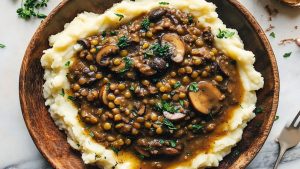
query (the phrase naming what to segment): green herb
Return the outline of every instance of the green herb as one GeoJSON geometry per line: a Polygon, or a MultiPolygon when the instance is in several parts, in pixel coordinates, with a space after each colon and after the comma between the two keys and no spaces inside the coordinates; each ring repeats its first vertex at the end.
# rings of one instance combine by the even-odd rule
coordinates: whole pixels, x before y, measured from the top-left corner
{"type": "Polygon", "coordinates": [[[0,43],[0,48],[5,48],[6,46],[5,45],[0,43]]]}
{"type": "Polygon", "coordinates": [[[123,48],[127,47],[128,45],[129,47],[129,41],[127,37],[126,36],[122,36],[121,38],[120,36],[118,43],[117,42],[118,47],[123,48]]]}
{"type": "Polygon", "coordinates": [[[169,3],[167,2],[159,2],[160,5],[169,5],[169,3]]]}
{"type": "Polygon", "coordinates": [[[77,143],[77,146],[80,147],[80,144],[77,143]]]}
{"type": "Polygon", "coordinates": [[[88,134],[92,137],[94,137],[94,133],[92,132],[91,132],[88,134]]]}
{"type": "Polygon", "coordinates": [[[39,9],[45,7],[47,7],[47,4],[49,0],[25,0],[25,2],[22,1],[22,3],[21,7],[17,9],[17,12],[18,16],[26,20],[30,19],[31,17],[44,18],[47,16],[39,12],[39,9]]]}
{"type": "Polygon", "coordinates": [[[150,26],[150,22],[148,18],[146,19],[144,19],[141,23],[141,28],[146,31],[148,31],[150,26]]]}
{"type": "Polygon", "coordinates": [[[286,53],[282,56],[285,58],[287,58],[291,56],[292,52],[288,52],[290,53],[286,53]]]}
{"type": "Polygon", "coordinates": [[[72,101],[76,100],[74,99],[76,98],[72,96],[68,96],[68,99],[72,101]]]}
{"type": "Polygon", "coordinates": [[[164,119],[163,122],[163,124],[171,130],[177,130],[177,129],[172,122],[171,123],[168,119],[164,119]]]}
{"type": "Polygon", "coordinates": [[[176,141],[174,140],[169,140],[171,147],[174,147],[172,148],[176,147],[176,141]]]}
{"type": "Polygon", "coordinates": [[[159,140],[160,144],[164,144],[166,142],[162,139],[159,140]]]}
{"type": "Polygon", "coordinates": [[[134,86],[130,86],[129,90],[132,91],[136,90],[135,89],[134,86]]]}
{"type": "Polygon", "coordinates": [[[138,152],[135,152],[135,153],[140,159],[144,159],[145,157],[145,156],[138,152]]]}
{"type": "Polygon", "coordinates": [[[277,121],[279,118],[278,114],[277,116],[276,114],[274,121],[277,121]]]}
{"type": "Polygon", "coordinates": [[[66,68],[67,67],[71,65],[69,64],[72,62],[68,61],[65,63],[66,68]]]}
{"type": "Polygon", "coordinates": [[[203,127],[202,125],[195,124],[193,125],[192,126],[193,131],[197,132],[201,130],[203,127]]]}
{"type": "Polygon", "coordinates": [[[108,32],[104,31],[100,34],[104,37],[106,37],[107,33],[108,32]]]}
{"type": "Polygon", "coordinates": [[[113,36],[117,35],[117,32],[113,30],[111,32],[110,30],[110,35],[113,36]]]}
{"type": "Polygon", "coordinates": [[[131,59],[128,57],[124,57],[123,60],[125,63],[125,68],[120,71],[119,73],[123,73],[127,71],[132,67],[133,63],[132,59],[131,59]]]}
{"type": "Polygon", "coordinates": [[[221,38],[219,39],[226,38],[224,39],[231,38],[235,33],[236,32],[232,32],[228,30],[223,30],[219,29],[219,33],[217,34],[217,38],[221,38]]]}
{"type": "Polygon", "coordinates": [[[177,81],[173,86],[174,89],[176,89],[182,85],[180,81],[177,81]]]}
{"type": "Polygon", "coordinates": [[[255,108],[254,113],[257,114],[264,112],[262,111],[264,110],[260,107],[256,107],[258,108],[255,108]]]}
{"type": "Polygon", "coordinates": [[[195,21],[194,20],[193,16],[188,16],[188,20],[189,24],[191,24],[195,21]]]}
{"type": "Polygon", "coordinates": [[[64,89],[61,89],[61,91],[60,95],[64,97],[65,96],[65,92],[64,89]]]}
{"type": "Polygon", "coordinates": [[[161,57],[165,57],[169,55],[169,46],[167,45],[160,45],[159,43],[155,43],[155,44],[150,47],[150,48],[153,52],[154,55],[161,57]]]}
{"type": "Polygon", "coordinates": [[[116,13],[115,14],[118,18],[119,16],[119,21],[121,21],[124,17],[124,15],[116,13]]]}
{"type": "Polygon", "coordinates": [[[184,105],[184,101],[183,100],[179,100],[179,104],[183,107],[184,105]]]}
{"type": "Polygon", "coordinates": [[[193,82],[189,84],[188,90],[193,92],[197,92],[199,89],[198,84],[195,82],[193,82]]]}
{"type": "Polygon", "coordinates": [[[121,151],[115,147],[112,146],[111,149],[117,154],[121,151]]]}
{"type": "Polygon", "coordinates": [[[169,102],[165,101],[161,101],[163,102],[156,104],[156,109],[161,112],[166,111],[172,113],[178,112],[179,108],[174,106],[174,105],[169,102]]]}
{"type": "Polygon", "coordinates": [[[269,36],[270,36],[274,38],[276,37],[274,32],[271,32],[269,36]]]}

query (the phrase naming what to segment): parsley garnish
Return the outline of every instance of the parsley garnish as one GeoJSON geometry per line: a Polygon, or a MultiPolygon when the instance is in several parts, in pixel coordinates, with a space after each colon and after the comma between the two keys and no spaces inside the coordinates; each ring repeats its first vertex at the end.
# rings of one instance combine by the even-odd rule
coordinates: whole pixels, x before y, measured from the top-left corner
{"type": "Polygon", "coordinates": [[[160,144],[164,144],[166,142],[162,139],[159,140],[160,144]]]}
{"type": "Polygon", "coordinates": [[[173,86],[174,89],[176,89],[180,87],[182,85],[180,81],[177,81],[173,86]]]}
{"type": "Polygon", "coordinates": [[[188,88],[189,91],[196,92],[199,90],[198,84],[196,82],[192,82],[192,84],[191,82],[188,88]]]}
{"type": "Polygon", "coordinates": [[[202,125],[201,125],[196,124],[192,125],[192,128],[194,132],[196,132],[200,131],[203,127],[202,125]]]}
{"type": "Polygon", "coordinates": [[[152,50],[154,55],[161,57],[167,57],[165,56],[169,55],[169,46],[167,45],[161,45],[157,43],[156,43],[150,47],[150,50],[152,50]]]}
{"type": "Polygon", "coordinates": [[[130,86],[129,90],[132,91],[136,90],[135,89],[134,86],[130,86]]]}
{"type": "Polygon", "coordinates": [[[160,5],[169,5],[169,3],[167,2],[159,2],[160,5]]]}
{"type": "Polygon", "coordinates": [[[111,149],[117,154],[121,151],[115,147],[112,146],[111,149]]]}
{"type": "Polygon", "coordinates": [[[183,100],[179,100],[179,104],[183,107],[184,105],[184,101],[183,100]]]}
{"type": "Polygon", "coordinates": [[[255,108],[254,113],[257,114],[264,112],[262,111],[264,110],[260,107],[256,107],[258,108],[255,108]]]}
{"type": "Polygon", "coordinates": [[[0,43],[0,48],[5,48],[6,46],[5,45],[0,43]]]}
{"type": "Polygon", "coordinates": [[[144,19],[141,23],[141,28],[146,31],[148,31],[150,26],[150,22],[148,18],[146,19],[144,19]]]}
{"type": "Polygon", "coordinates": [[[194,20],[193,16],[188,16],[188,20],[189,24],[191,24],[195,21],[194,20]]]}
{"type": "Polygon", "coordinates": [[[174,113],[178,111],[178,107],[176,107],[172,104],[166,101],[162,101],[161,103],[156,104],[156,109],[161,112],[166,111],[172,113],[174,113]]]}
{"type": "Polygon", "coordinates": [[[276,114],[274,121],[277,121],[279,118],[278,114],[277,116],[276,114]]]}
{"type": "Polygon", "coordinates": [[[72,62],[68,61],[65,63],[66,68],[67,67],[71,65],[69,64],[72,62]]]}
{"type": "Polygon", "coordinates": [[[60,95],[64,97],[65,96],[65,92],[64,89],[61,89],[61,91],[60,95]]]}
{"type": "Polygon", "coordinates": [[[72,96],[68,96],[68,99],[72,101],[76,100],[74,99],[76,98],[72,96]]]}
{"type": "Polygon", "coordinates": [[[123,48],[127,47],[128,45],[129,47],[129,41],[127,37],[126,36],[122,36],[121,38],[120,36],[118,43],[117,42],[118,47],[123,48]]]}
{"type": "Polygon", "coordinates": [[[163,122],[163,124],[171,130],[177,130],[177,129],[172,122],[167,119],[164,119],[163,122]]]}
{"type": "Polygon", "coordinates": [[[107,33],[108,32],[104,31],[101,33],[102,37],[106,37],[107,33]]]}
{"type": "Polygon", "coordinates": [[[231,38],[235,33],[236,32],[232,32],[228,30],[223,30],[219,29],[219,33],[217,34],[217,38],[222,39],[223,38],[228,39],[226,38],[231,38]]]}
{"type": "Polygon", "coordinates": [[[121,21],[124,17],[124,15],[116,13],[115,14],[118,18],[119,16],[119,21],[121,21]]]}
{"type": "Polygon", "coordinates": [[[133,63],[132,59],[131,59],[128,57],[124,57],[123,60],[125,63],[125,68],[120,71],[119,73],[123,73],[127,71],[132,67],[133,63]]]}
{"type": "Polygon", "coordinates": [[[23,3],[23,1],[21,6],[17,11],[18,16],[26,20],[30,19],[31,17],[44,18],[47,16],[38,12],[40,11],[38,11],[40,8],[47,7],[47,4],[49,0],[25,0],[25,3],[23,3]]]}
{"type": "Polygon", "coordinates": [[[117,35],[117,32],[113,30],[111,32],[110,30],[110,35],[113,36],[117,35]]]}
{"type": "Polygon", "coordinates": [[[269,36],[270,36],[274,38],[276,37],[274,32],[271,32],[269,36]]]}
{"type": "Polygon", "coordinates": [[[94,137],[94,133],[92,132],[91,132],[88,134],[92,137],[94,137]]]}
{"type": "Polygon", "coordinates": [[[287,58],[291,56],[292,52],[288,52],[290,53],[286,53],[282,56],[285,58],[287,58]]]}
{"type": "Polygon", "coordinates": [[[135,153],[140,159],[144,159],[145,157],[145,156],[138,152],[135,152],[135,153]]]}
{"type": "Polygon", "coordinates": [[[174,140],[169,140],[171,147],[174,147],[172,148],[176,147],[176,141],[174,140]]]}

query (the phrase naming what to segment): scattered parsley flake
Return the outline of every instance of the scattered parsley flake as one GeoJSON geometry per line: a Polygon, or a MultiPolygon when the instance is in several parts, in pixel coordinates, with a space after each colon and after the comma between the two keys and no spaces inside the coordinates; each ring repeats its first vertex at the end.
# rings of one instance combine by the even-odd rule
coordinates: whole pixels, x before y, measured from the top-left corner
{"type": "Polygon", "coordinates": [[[47,4],[49,0],[25,0],[24,4],[23,1],[21,7],[16,10],[18,11],[16,11],[19,17],[26,20],[30,19],[32,17],[42,18],[42,19],[46,17],[46,15],[41,13],[39,13],[39,9],[45,7],[47,7],[47,4]]]}
{"type": "Polygon", "coordinates": [[[188,20],[189,24],[191,24],[195,21],[194,20],[193,16],[188,16],[188,20]]]}
{"type": "Polygon", "coordinates": [[[285,58],[287,58],[291,56],[292,52],[287,52],[289,53],[286,53],[282,56],[285,58]]]}
{"type": "Polygon", "coordinates": [[[170,47],[167,45],[161,45],[158,43],[156,43],[150,47],[150,50],[152,50],[154,55],[157,56],[161,57],[165,57],[169,55],[169,53],[170,47]]]}
{"type": "Polygon", "coordinates": [[[198,84],[195,82],[194,82],[190,83],[190,85],[188,87],[189,91],[193,92],[197,92],[199,89],[198,84]]]}
{"type": "Polygon", "coordinates": [[[119,21],[121,21],[124,17],[124,15],[116,13],[115,14],[118,18],[119,16],[119,21]]]}
{"type": "Polygon", "coordinates": [[[135,153],[140,159],[144,159],[145,157],[145,156],[138,152],[135,152],[135,153]]]}
{"type": "Polygon", "coordinates": [[[177,130],[177,129],[172,122],[167,119],[164,119],[163,122],[163,124],[171,130],[177,130]]]}
{"type": "Polygon", "coordinates": [[[134,86],[130,86],[129,90],[132,91],[136,90],[135,89],[134,86]]]}
{"type": "Polygon", "coordinates": [[[143,30],[148,31],[150,26],[150,20],[147,18],[145,19],[141,22],[141,27],[143,30]]]}
{"type": "Polygon", "coordinates": [[[180,81],[177,81],[173,86],[174,89],[176,89],[180,87],[182,85],[180,81]]]}
{"type": "Polygon", "coordinates": [[[115,147],[112,146],[111,149],[117,154],[121,151],[115,147]]]}
{"type": "Polygon", "coordinates": [[[183,107],[184,105],[184,101],[183,100],[179,100],[179,104],[183,107]]]}
{"type": "Polygon", "coordinates": [[[174,106],[172,103],[165,101],[160,102],[162,103],[157,103],[156,105],[156,109],[161,112],[166,111],[170,113],[174,113],[178,112],[179,108],[174,106]]]}
{"type": "Polygon", "coordinates": [[[274,121],[277,121],[279,118],[278,114],[277,116],[276,114],[274,121]]]}
{"type": "Polygon", "coordinates": [[[133,63],[132,59],[129,57],[124,57],[123,60],[125,63],[125,68],[120,71],[119,73],[123,73],[127,71],[132,67],[133,63]]]}
{"type": "Polygon", "coordinates": [[[72,62],[68,61],[65,63],[66,68],[67,67],[71,65],[69,64],[72,62]]]}
{"type": "Polygon", "coordinates": [[[166,142],[162,139],[159,140],[160,144],[164,144],[166,142]]]}
{"type": "Polygon", "coordinates": [[[263,108],[259,107],[257,107],[256,109],[255,107],[254,113],[257,114],[262,113],[263,112],[263,108]]]}
{"type": "Polygon", "coordinates": [[[174,147],[172,148],[176,147],[177,143],[176,145],[176,140],[171,140],[169,141],[171,146],[172,147],[174,147]]]}
{"type": "Polygon", "coordinates": [[[60,95],[64,97],[65,96],[65,92],[64,89],[61,89],[61,91],[60,95]]]}
{"type": "Polygon", "coordinates": [[[76,100],[74,99],[76,98],[72,96],[68,96],[68,99],[72,101],[76,100]]]}
{"type": "Polygon", "coordinates": [[[106,37],[107,33],[106,31],[103,31],[101,34],[102,37],[106,37]]]}
{"type": "Polygon", "coordinates": [[[232,32],[228,30],[223,30],[219,29],[219,33],[217,34],[217,38],[222,39],[223,38],[227,39],[228,38],[232,38],[230,37],[234,36],[235,32],[232,32]]]}
{"type": "Polygon", "coordinates": [[[273,37],[274,39],[276,36],[274,32],[273,32],[271,32],[269,36],[273,37]]]}
{"type": "Polygon", "coordinates": [[[192,126],[193,131],[197,132],[201,130],[203,127],[202,125],[195,124],[193,125],[192,126]]]}
{"type": "Polygon", "coordinates": [[[5,45],[0,43],[0,48],[5,48],[6,46],[5,45]]]}
{"type": "Polygon", "coordinates": [[[129,46],[129,41],[127,37],[125,36],[121,36],[123,37],[120,37],[118,42],[117,45],[117,46],[121,48],[125,48],[125,47],[129,46]]]}
{"type": "Polygon", "coordinates": [[[169,3],[167,2],[159,2],[160,5],[169,5],[169,3]]]}
{"type": "Polygon", "coordinates": [[[112,30],[111,32],[110,30],[110,35],[113,36],[117,35],[117,31],[112,30]]]}

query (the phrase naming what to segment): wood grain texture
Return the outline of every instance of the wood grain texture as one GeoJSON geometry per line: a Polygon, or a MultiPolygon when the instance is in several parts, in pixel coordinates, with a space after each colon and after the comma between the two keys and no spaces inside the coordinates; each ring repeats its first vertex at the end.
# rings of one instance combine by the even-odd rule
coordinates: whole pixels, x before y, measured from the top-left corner
{"type": "MultiPolygon", "coordinates": [[[[87,1],[77,0],[66,0],[59,4],[42,23],[34,35],[26,51],[20,72],[19,87],[20,100],[24,119],[30,134],[40,152],[49,162],[55,169],[76,169],[95,168],[91,166],[85,166],[82,161],[80,153],[75,151],[68,145],[65,134],[57,128],[50,116],[44,104],[44,100],[42,94],[43,76],[44,72],[40,62],[43,50],[49,48],[48,41],[48,37],[63,30],[64,24],[70,22],[79,13],[85,11],[95,12],[101,14],[115,3],[121,0],[91,0],[87,1]]],[[[254,52],[256,59],[255,67],[263,76],[265,80],[265,84],[264,88],[257,92],[258,98],[258,106],[263,108],[264,112],[260,114],[253,120],[249,124],[244,132],[242,140],[224,160],[220,164],[218,168],[222,169],[233,168],[231,169],[245,168],[251,161],[262,147],[270,131],[275,117],[278,104],[279,88],[279,79],[277,66],[274,54],[265,34],[252,15],[239,3],[235,0],[208,0],[215,3],[218,7],[217,11],[220,17],[228,27],[234,28],[238,30],[240,36],[245,44],[245,48],[254,52]]]]}

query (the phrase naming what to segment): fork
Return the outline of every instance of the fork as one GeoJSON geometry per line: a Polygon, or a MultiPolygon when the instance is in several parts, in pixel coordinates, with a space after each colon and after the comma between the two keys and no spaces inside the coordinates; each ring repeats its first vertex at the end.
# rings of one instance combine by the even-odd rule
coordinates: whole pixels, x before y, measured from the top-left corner
{"type": "Polygon", "coordinates": [[[279,163],[287,150],[294,147],[299,143],[300,139],[300,121],[296,126],[296,122],[300,115],[300,110],[292,122],[289,126],[285,126],[281,132],[277,140],[278,141],[280,146],[280,151],[277,160],[273,169],[277,169],[279,163]]]}

